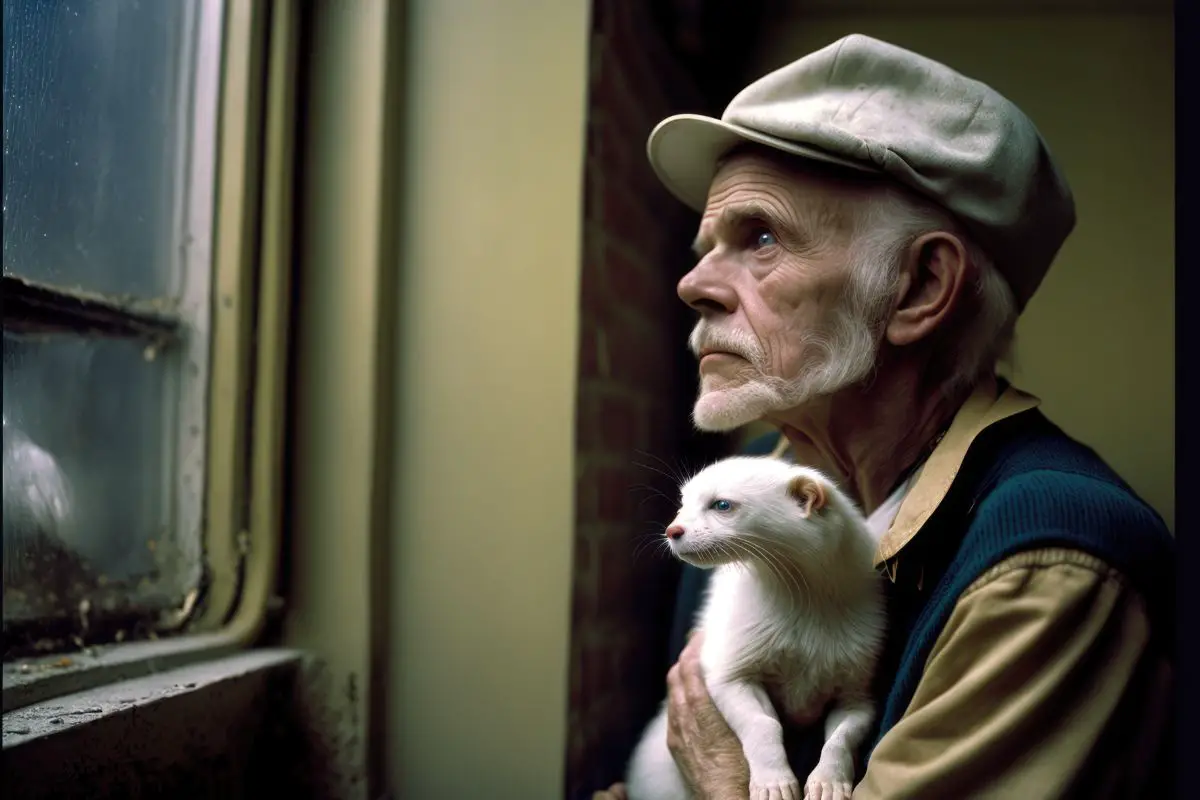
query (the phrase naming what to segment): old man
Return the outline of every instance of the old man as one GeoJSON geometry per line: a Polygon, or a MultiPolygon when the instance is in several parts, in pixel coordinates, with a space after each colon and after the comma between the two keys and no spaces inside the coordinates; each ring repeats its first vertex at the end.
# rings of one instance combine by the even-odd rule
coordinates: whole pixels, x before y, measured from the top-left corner
{"type": "MultiPolygon", "coordinates": [[[[863,35],[851,35],[767,75],[737,94],[720,119],[678,115],[660,122],[648,139],[649,162],[670,192],[703,215],[693,244],[697,263],[678,283],[678,296],[700,315],[689,344],[699,360],[700,390],[692,414],[699,429],[722,432],[761,419],[779,428],[777,453],[828,472],[857,499],[880,535],[876,562],[889,591],[889,638],[877,681],[878,725],[859,758],[857,798],[1017,798],[1149,796],[1165,752],[1163,702],[1169,680],[1173,539],[1158,515],[1091,450],[1067,437],[1038,411],[1038,400],[995,376],[1018,319],[1076,222],[1071,191],[1040,133],[1020,109],[991,88],[920,55],[863,35]]],[[[706,693],[696,655],[699,635],[683,646],[707,573],[686,568],[679,603],[678,661],[668,675],[671,752],[698,798],[747,797],[748,772],[740,747],[706,693]]],[[[622,797],[620,785],[598,794],[622,797]]]]}

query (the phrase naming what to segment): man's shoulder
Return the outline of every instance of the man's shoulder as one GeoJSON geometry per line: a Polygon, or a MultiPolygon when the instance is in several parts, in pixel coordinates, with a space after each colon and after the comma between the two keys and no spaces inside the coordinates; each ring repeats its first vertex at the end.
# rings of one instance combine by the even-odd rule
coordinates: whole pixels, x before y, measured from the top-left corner
{"type": "Polygon", "coordinates": [[[1000,516],[995,522],[1027,526],[1031,523],[1056,526],[1102,528],[1110,527],[1167,530],[1160,516],[1096,451],[1066,434],[1038,411],[1023,414],[1008,424],[998,425],[979,455],[981,462],[973,470],[979,476],[975,499],[985,520],[989,510],[1000,516]]]}
{"type": "Polygon", "coordinates": [[[1050,547],[1074,549],[1093,555],[1128,577],[1141,592],[1152,594],[1169,582],[1173,573],[1174,539],[1160,515],[1120,478],[1095,451],[1075,440],[1038,414],[998,432],[976,469],[977,480],[966,532],[959,558],[985,568],[1021,551],[1050,547]]]}

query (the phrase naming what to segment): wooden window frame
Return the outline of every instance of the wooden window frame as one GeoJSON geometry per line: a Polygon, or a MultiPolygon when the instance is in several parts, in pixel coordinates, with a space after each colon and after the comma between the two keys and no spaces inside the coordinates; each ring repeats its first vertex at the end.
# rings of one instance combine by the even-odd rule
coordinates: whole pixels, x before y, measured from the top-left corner
{"type": "MultiPolygon", "coordinates": [[[[203,596],[180,619],[178,636],[105,646],[60,668],[38,669],[62,660],[61,655],[4,663],[3,709],[6,713],[47,699],[231,653],[255,641],[271,610],[278,564],[284,471],[281,467],[285,424],[290,298],[297,59],[300,8],[288,0],[225,0],[222,19],[214,204],[208,324],[208,370],[202,537],[208,578],[203,596]]],[[[105,336],[172,337],[178,333],[179,321],[145,306],[4,276],[5,329],[90,331],[105,336]],[[25,321],[18,326],[9,323],[18,313],[25,321]]]]}

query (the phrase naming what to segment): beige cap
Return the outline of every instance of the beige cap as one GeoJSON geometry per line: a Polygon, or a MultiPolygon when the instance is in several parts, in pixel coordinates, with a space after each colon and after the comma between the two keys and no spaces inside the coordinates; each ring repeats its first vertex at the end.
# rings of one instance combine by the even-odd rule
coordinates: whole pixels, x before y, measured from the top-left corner
{"type": "Polygon", "coordinates": [[[1020,308],[1025,307],[1075,223],[1074,201],[1069,187],[1033,122],[1011,102],[990,87],[923,56],[862,34],[852,34],[765,76],[745,88],[729,103],[720,120],[687,113],[666,118],[654,128],[647,141],[648,160],[671,193],[695,210],[702,211],[719,157],[746,140],[804,157],[889,176],[954,213],[985,248],[1013,290],[1020,308]]]}

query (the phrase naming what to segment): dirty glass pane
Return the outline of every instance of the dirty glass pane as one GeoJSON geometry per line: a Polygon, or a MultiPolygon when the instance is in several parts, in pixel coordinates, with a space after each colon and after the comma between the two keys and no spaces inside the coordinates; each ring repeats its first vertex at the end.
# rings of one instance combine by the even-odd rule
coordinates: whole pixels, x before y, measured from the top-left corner
{"type": "Polygon", "coordinates": [[[3,273],[104,294],[148,296],[174,295],[182,283],[172,253],[180,183],[180,136],[187,117],[180,113],[185,84],[180,79],[187,17],[193,4],[184,0],[3,0],[3,273]]]}
{"type": "Polygon", "coordinates": [[[15,335],[6,331],[3,340],[3,613],[5,626],[26,619],[77,618],[82,607],[97,616],[177,607],[199,576],[199,544],[195,537],[177,536],[171,519],[175,501],[176,391],[177,363],[170,349],[160,352],[133,340],[84,338],[71,335],[15,335]]]}

